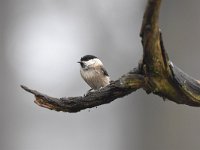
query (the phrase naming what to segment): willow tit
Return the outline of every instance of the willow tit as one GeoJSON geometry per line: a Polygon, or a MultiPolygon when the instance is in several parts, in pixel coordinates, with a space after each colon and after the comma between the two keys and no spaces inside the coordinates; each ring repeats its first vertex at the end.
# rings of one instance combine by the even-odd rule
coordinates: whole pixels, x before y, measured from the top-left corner
{"type": "Polygon", "coordinates": [[[82,77],[85,81],[92,89],[93,90],[97,90],[108,85],[110,83],[110,79],[108,74],[104,67],[103,68],[103,64],[96,56],[90,55],[85,55],[85,56],[81,58],[81,60],[77,63],[80,63],[80,73],[82,77]]]}

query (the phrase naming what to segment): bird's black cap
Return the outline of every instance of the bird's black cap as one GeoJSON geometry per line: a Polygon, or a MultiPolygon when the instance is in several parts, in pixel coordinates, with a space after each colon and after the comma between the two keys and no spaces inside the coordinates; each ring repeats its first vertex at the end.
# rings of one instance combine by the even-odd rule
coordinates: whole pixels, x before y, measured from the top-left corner
{"type": "Polygon", "coordinates": [[[98,57],[91,55],[86,55],[82,57],[81,60],[82,61],[87,61],[98,57]]]}

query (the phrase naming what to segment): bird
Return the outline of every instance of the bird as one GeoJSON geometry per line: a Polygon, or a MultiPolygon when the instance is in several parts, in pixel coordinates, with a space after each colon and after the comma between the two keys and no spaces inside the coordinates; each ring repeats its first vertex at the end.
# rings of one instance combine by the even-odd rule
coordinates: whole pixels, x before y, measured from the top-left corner
{"type": "Polygon", "coordinates": [[[103,65],[102,61],[95,56],[93,55],[86,55],[82,57],[78,63],[80,64],[80,73],[85,82],[91,87],[91,90],[98,90],[110,84],[110,78],[107,71],[106,70],[103,65]]]}

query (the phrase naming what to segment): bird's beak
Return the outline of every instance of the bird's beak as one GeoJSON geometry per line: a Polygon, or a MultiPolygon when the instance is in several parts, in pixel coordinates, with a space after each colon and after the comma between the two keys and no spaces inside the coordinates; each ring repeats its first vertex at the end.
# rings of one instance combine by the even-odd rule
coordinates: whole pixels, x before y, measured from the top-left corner
{"type": "Polygon", "coordinates": [[[82,61],[78,61],[80,62],[76,62],[80,64],[83,69],[85,67],[85,65],[82,61]]]}
{"type": "Polygon", "coordinates": [[[78,61],[80,62],[76,62],[78,63],[82,66],[85,64],[81,61],[78,61]]]}

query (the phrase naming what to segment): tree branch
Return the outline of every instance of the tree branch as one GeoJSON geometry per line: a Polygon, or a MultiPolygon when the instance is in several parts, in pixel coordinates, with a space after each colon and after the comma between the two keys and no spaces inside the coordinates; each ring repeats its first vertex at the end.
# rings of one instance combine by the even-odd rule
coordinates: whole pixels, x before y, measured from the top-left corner
{"type": "Polygon", "coordinates": [[[173,101],[180,104],[186,104],[192,106],[200,106],[200,91],[197,92],[200,88],[199,82],[180,70],[179,68],[174,66],[169,60],[167,53],[165,50],[162,35],[159,29],[158,23],[161,0],[149,0],[147,6],[146,11],[144,15],[143,22],[140,35],[142,39],[143,51],[144,51],[143,60],[141,71],[144,76],[148,78],[146,79],[147,83],[145,89],[149,93],[153,92],[153,93],[173,101]]]}
{"type": "Polygon", "coordinates": [[[21,87],[28,92],[33,94],[36,98],[34,102],[39,106],[58,111],[71,112],[77,112],[84,109],[93,107],[108,103],[116,99],[127,95],[140,88],[142,88],[148,93],[153,93],[162,97],[166,98],[179,104],[184,104],[192,106],[200,106],[200,82],[194,79],[182,71],[171,62],[170,61],[164,46],[162,35],[159,29],[159,22],[158,24],[161,0],[148,0],[147,6],[145,11],[142,25],[140,35],[142,39],[143,51],[143,58],[138,68],[124,75],[120,78],[109,85],[99,90],[100,91],[91,92],[84,96],[63,98],[54,98],[46,95],[34,90],[29,89],[28,87],[22,86],[21,87]]]}
{"type": "Polygon", "coordinates": [[[59,111],[70,112],[77,112],[84,109],[89,108],[95,107],[104,104],[109,103],[117,98],[119,98],[125,96],[138,89],[144,86],[144,78],[142,75],[138,74],[136,70],[130,72],[123,76],[118,80],[111,82],[111,84],[99,90],[100,91],[91,92],[84,96],[75,97],[61,98],[54,98],[46,95],[34,90],[29,89],[28,87],[22,86],[21,87],[28,92],[34,94],[36,98],[35,103],[40,106],[43,107],[53,110],[59,111]]]}

